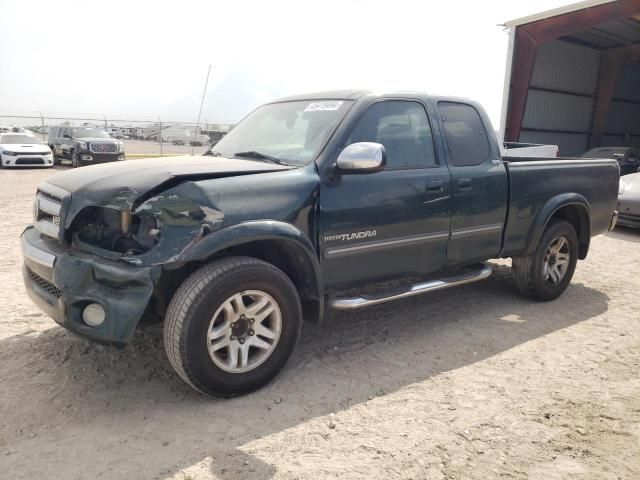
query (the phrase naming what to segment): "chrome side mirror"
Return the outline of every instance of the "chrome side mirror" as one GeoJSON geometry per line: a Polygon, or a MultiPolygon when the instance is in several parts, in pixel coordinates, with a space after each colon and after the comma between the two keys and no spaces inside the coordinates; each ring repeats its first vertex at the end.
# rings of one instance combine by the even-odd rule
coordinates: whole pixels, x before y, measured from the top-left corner
{"type": "Polygon", "coordinates": [[[384,146],[382,144],[371,142],[360,142],[349,145],[342,150],[337,159],[336,166],[340,172],[351,173],[372,173],[384,169],[386,162],[386,154],[384,146]]]}

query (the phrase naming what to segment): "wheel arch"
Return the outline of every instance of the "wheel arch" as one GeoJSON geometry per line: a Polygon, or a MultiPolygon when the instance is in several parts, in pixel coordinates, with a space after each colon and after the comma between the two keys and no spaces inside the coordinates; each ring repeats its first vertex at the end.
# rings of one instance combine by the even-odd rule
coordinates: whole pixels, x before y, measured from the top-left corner
{"type": "Polygon", "coordinates": [[[545,204],[536,217],[529,233],[529,238],[526,250],[527,255],[533,253],[549,223],[554,219],[561,219],[569,222],[574,228],[577,234],[579,247],[578,258],[582,259],[586,258],[589,248],[591,236],[591,213],[589,204],[585,197],[577,193],[566,193],[554,197],[545,204]]]}
{"type": "Polygon", "coordinates": [[[273,221],[251,221],[235,225],[208,235],[181,256],[180,263],[200,265],[225,256],[249,256],[261,259],[279,268],[290,278],[298,290],[302,304],[304,319],[317,325],[322,319],[324,312],[324,293],[320,267],[315,248],[307,235],[295,226],[285,222],[273,221]]]}

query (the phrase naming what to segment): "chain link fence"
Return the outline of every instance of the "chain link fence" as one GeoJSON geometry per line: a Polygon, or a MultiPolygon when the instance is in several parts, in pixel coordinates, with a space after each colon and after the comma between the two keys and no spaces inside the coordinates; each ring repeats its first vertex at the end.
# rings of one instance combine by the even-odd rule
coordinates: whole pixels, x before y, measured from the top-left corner
{"type": "Polygon", "coordinates": [[[0,113],[0,132],[29,130],[47,144],[49,127],[61,125],[73,127],[88,126],[101,128],[107,131],[112,137],[122,140],[125,144],[125,153],[128,158],[135,158],[192,154],[202,154],[213,144],[220,140],[233,126],[229,124],[212,124],[205,122],[199,123],[159,118],[151,119],[129,118],[123,114],[118,116],[103,114],[77,114],[73,115],[45,113],[31,114],[9,113],[0,113]]]}

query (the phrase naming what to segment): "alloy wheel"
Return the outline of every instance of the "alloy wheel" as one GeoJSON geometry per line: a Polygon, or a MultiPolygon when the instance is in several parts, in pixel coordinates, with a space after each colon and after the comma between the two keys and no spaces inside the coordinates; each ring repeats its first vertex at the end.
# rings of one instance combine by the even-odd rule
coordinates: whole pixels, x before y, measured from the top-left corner
{"type": "Polygon", "coordinates": [[[554,239],[549,245],[545,253],[544,258],[543,272],[544,280],[554,285],[556,285],[560,283],[566,275],[570,261],[570,245],[567,239],[563,236],[554,239]]]}
{"type": "Polygon", "coordinates": [[[282,316],[279,306],[273,298],[265,292],[257,290],[247,290],[233,295],[223,302],[217,310],[211,320],[207,331],[207,345],[210,356],[215,365],[225,371],[232,373],[244,373],[257,367],[267,360],[276,347],[281,334],[282,326],[282,316]]]}

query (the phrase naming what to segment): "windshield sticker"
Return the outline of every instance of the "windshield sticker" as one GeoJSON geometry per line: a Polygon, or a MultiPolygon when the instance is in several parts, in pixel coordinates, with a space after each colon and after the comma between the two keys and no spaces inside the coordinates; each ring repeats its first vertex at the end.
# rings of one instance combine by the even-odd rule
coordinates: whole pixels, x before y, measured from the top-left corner
{"type": "Polygon", "coordinates": [[[304,112],[327,111],[334,111],[338,109],[343,103],[343,101],[324,101],[320,102],[314,102],[309,104],[304,110],[304,112]]]}

